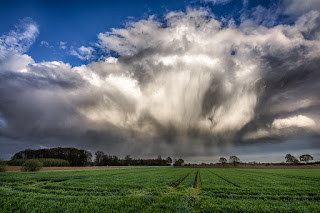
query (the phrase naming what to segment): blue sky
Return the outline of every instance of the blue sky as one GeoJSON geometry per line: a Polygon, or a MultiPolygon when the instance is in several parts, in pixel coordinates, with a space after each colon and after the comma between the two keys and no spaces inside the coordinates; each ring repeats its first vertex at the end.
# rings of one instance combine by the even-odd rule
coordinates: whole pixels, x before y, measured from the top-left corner
{"type": "Polygon", "coordinates": [[[78,48],[82,46],[87,46],[96,41],[98,33],[108,31],[112,28],[117,28],[123,26],[129,21],[144,18],[151,14],[162,14],[169,10],[177,10],[185,7],[185,1],[170,1],[166,0],[156,1],[146,1],[142,0],[136,1],[101,1],[97,0],[83,1],[78,1],[70,0],[66,1],[40,0],[33,1],[17,0],[11,0],[7,1],[1,1],[0,14],[1,23],[0,24],[0,34],[10,31],[21,19],[28,17],[32,18],[39,25],[40,33],[34,44],[30,49],[28,53],[38,62],[44,61],[59,60],[71,63],[73,65],[78,65],[86,62],[81,61],[74,56],[67,54],[71,47],[78,48]],[[59,48],[61,42],[66,42],[66,49],[59,48]],[[49,48],[45,45],[41,45],[41,41],[44,41],[54,48],[49,48]]]}
{"type": "MultiPolygon", "coordinates": [[[[116,1],[86,0],[82,1],[69,0],[65,1],[57,0],[2,0],[0,10],[0,34],[13,30],[15,25],[24,18],[29,17],[38,25],[40,33],[35,42],[27,52],[36,62],[49,61],[63,61],[75,66],[83,64],[87,64],[90,60],[82,60],[75,56],[70,54],[70,51],[85,46],[92,46],[96,49],[94,44],[97,40],[97,35],[101,32],[106,32],[113,28],[119,28],[124,27],[126,23],[146,18],[151,15],[156,15],[160,20],[168,11],[186,10],[187,6],[196,8],[203,7],[210,8],[217,18],[234,18],[237,23],[244,10],[249,10],[259,5],[267,7],[275,3],[271,1],[262,0],[254,1],[227,0],[221,1],[199,1],[195,0],[191,1],[181,0],[156,0],[150,1],[144,0],[132,1],[120,0],[116,1]]],[[[99,54],[102,52],[96,51],[95,54],[99,54]]],[[[92,60],[96,60],[98,56],[92,60]]]]}
{"type": "Polygon", "coordinates": [[[239,155],[243,161],[266,161],[281,162],[287,152],[297,155],[310,153],[320,160],[320,102],[318,92],[320,88],[320,0],[314,0],[259,0],[255,0],[127,1],[72,1],[1,0],[0,8],[0,158],[9,159],[16,151],[49,147],[75,147],[92,151],[101,150],[111,155],[141,157],[169,156],[195,162],[218,160],[219,156],[239,155]]]}

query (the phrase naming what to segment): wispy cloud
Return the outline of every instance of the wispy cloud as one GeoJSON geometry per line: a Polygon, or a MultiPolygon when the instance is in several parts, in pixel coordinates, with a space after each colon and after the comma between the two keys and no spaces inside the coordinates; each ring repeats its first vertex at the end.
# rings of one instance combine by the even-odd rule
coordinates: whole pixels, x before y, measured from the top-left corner
{"type": "Polygon", "coordinates": [[[302,4],[300,0],[285,0],[283,1],[284,7],[284,13],[287,14],[291,15],[298,16],[305,14],[311,11],[319,11],[320,9],[320,1],[316,0],[310,0],[304,1],[302,4]]]}
{"type": "Polygon", "coordinates": [[[25,53],[33,43],[39,33],[39,29],[35,23],[31,18],[25,18],[20,21],[18,25],[15,26],[16,29],[9,32],[9,33],[5,34],[0,37],[0,59],[6,57],[10,54],[23,53],[25,53]]]}
{"type": "Polygon", "coordinates": [[[63,50],[66,50],[67,48],[66,44],[68,43],[66,42],[60,41],[59,44],[59,48],[63,50]]]}
{"type": "Polygon", "coordinates": [[[41,41],[40,44],[42,46],[48,47],[49,45],[50,44],[46,41],[41,41]]]}
{"type": "Polygon", "coordinates": [[[94,57],[93,53],[96,51],[93,49],[95,48],[82,46],[76,50],[71,50],[70,54],[73,55],[82,60],[92,60],[94,57]]]}
{"type": "Polygon", "coordinates": [[[232,0],[199,0],[206,3],[211,3],[215,5],[222,5],[230,3],[232,0]]]}

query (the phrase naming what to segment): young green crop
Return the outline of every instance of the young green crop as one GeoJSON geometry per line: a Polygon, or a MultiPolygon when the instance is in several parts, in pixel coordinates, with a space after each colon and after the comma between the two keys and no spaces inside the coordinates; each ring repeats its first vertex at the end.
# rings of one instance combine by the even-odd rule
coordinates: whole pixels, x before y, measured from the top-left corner
{"type": "Polygon", "coordinates": [[[3,212],[22,211],[22,212],[31,210],[45,212],[70,212],[78,211],[82,212],[93,211],[97,212],[114,211],[137,212],[154,202],[157,197],[166,192],[179,180],[185,177],[189,171],[188,169],[154,168],[134,168],[130,169],[124,169],[85,171],[40,172],[36,173],[17,173],[8,172],[1,176],[0,192],[1,196],[0,202],[0,206],[3,212]]]}
{"type": "Polygon", "coordinates": [[[133,168],[98,170],[66,171],[34,172],[12,172],[0,173],[0,212],[6,212],[289,212],[320,212],[320,169],[210,169],[159,167],[149,167],[133,168]]]}
{"type": "Polygon", "coordinates": [[[229,212],[320,212],[320,207],[319,203],[320,197],[320,181],[316,179],[315,172],[319,178],[320,172],[318,169],[312,169],[313,173],[304,173],[305,169],[293,170],[289,169],[285,170],[275,170],[231,169],[208,169],[202,172],[202,181],[203,191],[201,203],[201,209],[210,212],[218,212],[222,211],[229,212]]]}

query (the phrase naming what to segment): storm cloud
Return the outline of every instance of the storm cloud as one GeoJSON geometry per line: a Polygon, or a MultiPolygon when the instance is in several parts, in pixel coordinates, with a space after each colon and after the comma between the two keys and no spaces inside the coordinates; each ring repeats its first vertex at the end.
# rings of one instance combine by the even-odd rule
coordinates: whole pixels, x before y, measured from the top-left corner
{"type": "MultiPolygon", "coordinates": [[[[14,30],[0,37],[0,145],[7,148],[0,154],[11,154],[22,149],[31,148],[62,146],[73,146],[94,151],[100,149],[112,154],[145,157],[161,155],[194,159],[236,152],[250,145],[248,154],[257,151],[259,146],[264,147],[269,143],[276,144],[285,144],[293,149],[300,147],[299,143],[287,141],[302,137],[307,148],[320,148],[313,138],[319,138],[320,104],[319,92],[320,88],[320,13],[317,7],[310,7],[306,4],[305,9],[298,9],[294,2],[285,8],[278,7],[278,11],[295,21],[291,24],[275,24],[271,26],[256,16],[243,16],[239,25],[232,19],[219,19],[207,8],[188,8],[184,11],[169,12],[161,19],[151,16],[146,19],[128,23],[124,28],[116,29],[99,34],[95,46],[104,53],[100,60],[85,65],[74,67],[66,63],[56,61],[35,63],[31,57],[25,54],[39,32],[37,25],[29,20],[25,20],[14,30]]],[[[94,50],[89,46],[90,50],[90,56],[94,50]]]]}

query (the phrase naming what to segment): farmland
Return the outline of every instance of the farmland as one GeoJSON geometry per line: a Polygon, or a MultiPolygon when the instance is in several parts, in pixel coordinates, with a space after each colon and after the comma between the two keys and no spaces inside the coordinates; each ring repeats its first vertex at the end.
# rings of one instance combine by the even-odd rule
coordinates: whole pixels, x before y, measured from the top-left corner
{"type": "Polygon", "coordinates": [[[103,170],[57,171],[29,172],[12,172],[0,173],[0,212],[6,212],[320,212],[320,169],[235,169],[195,168],[145,167],[133,168],[119,168],[103,170]]]}

